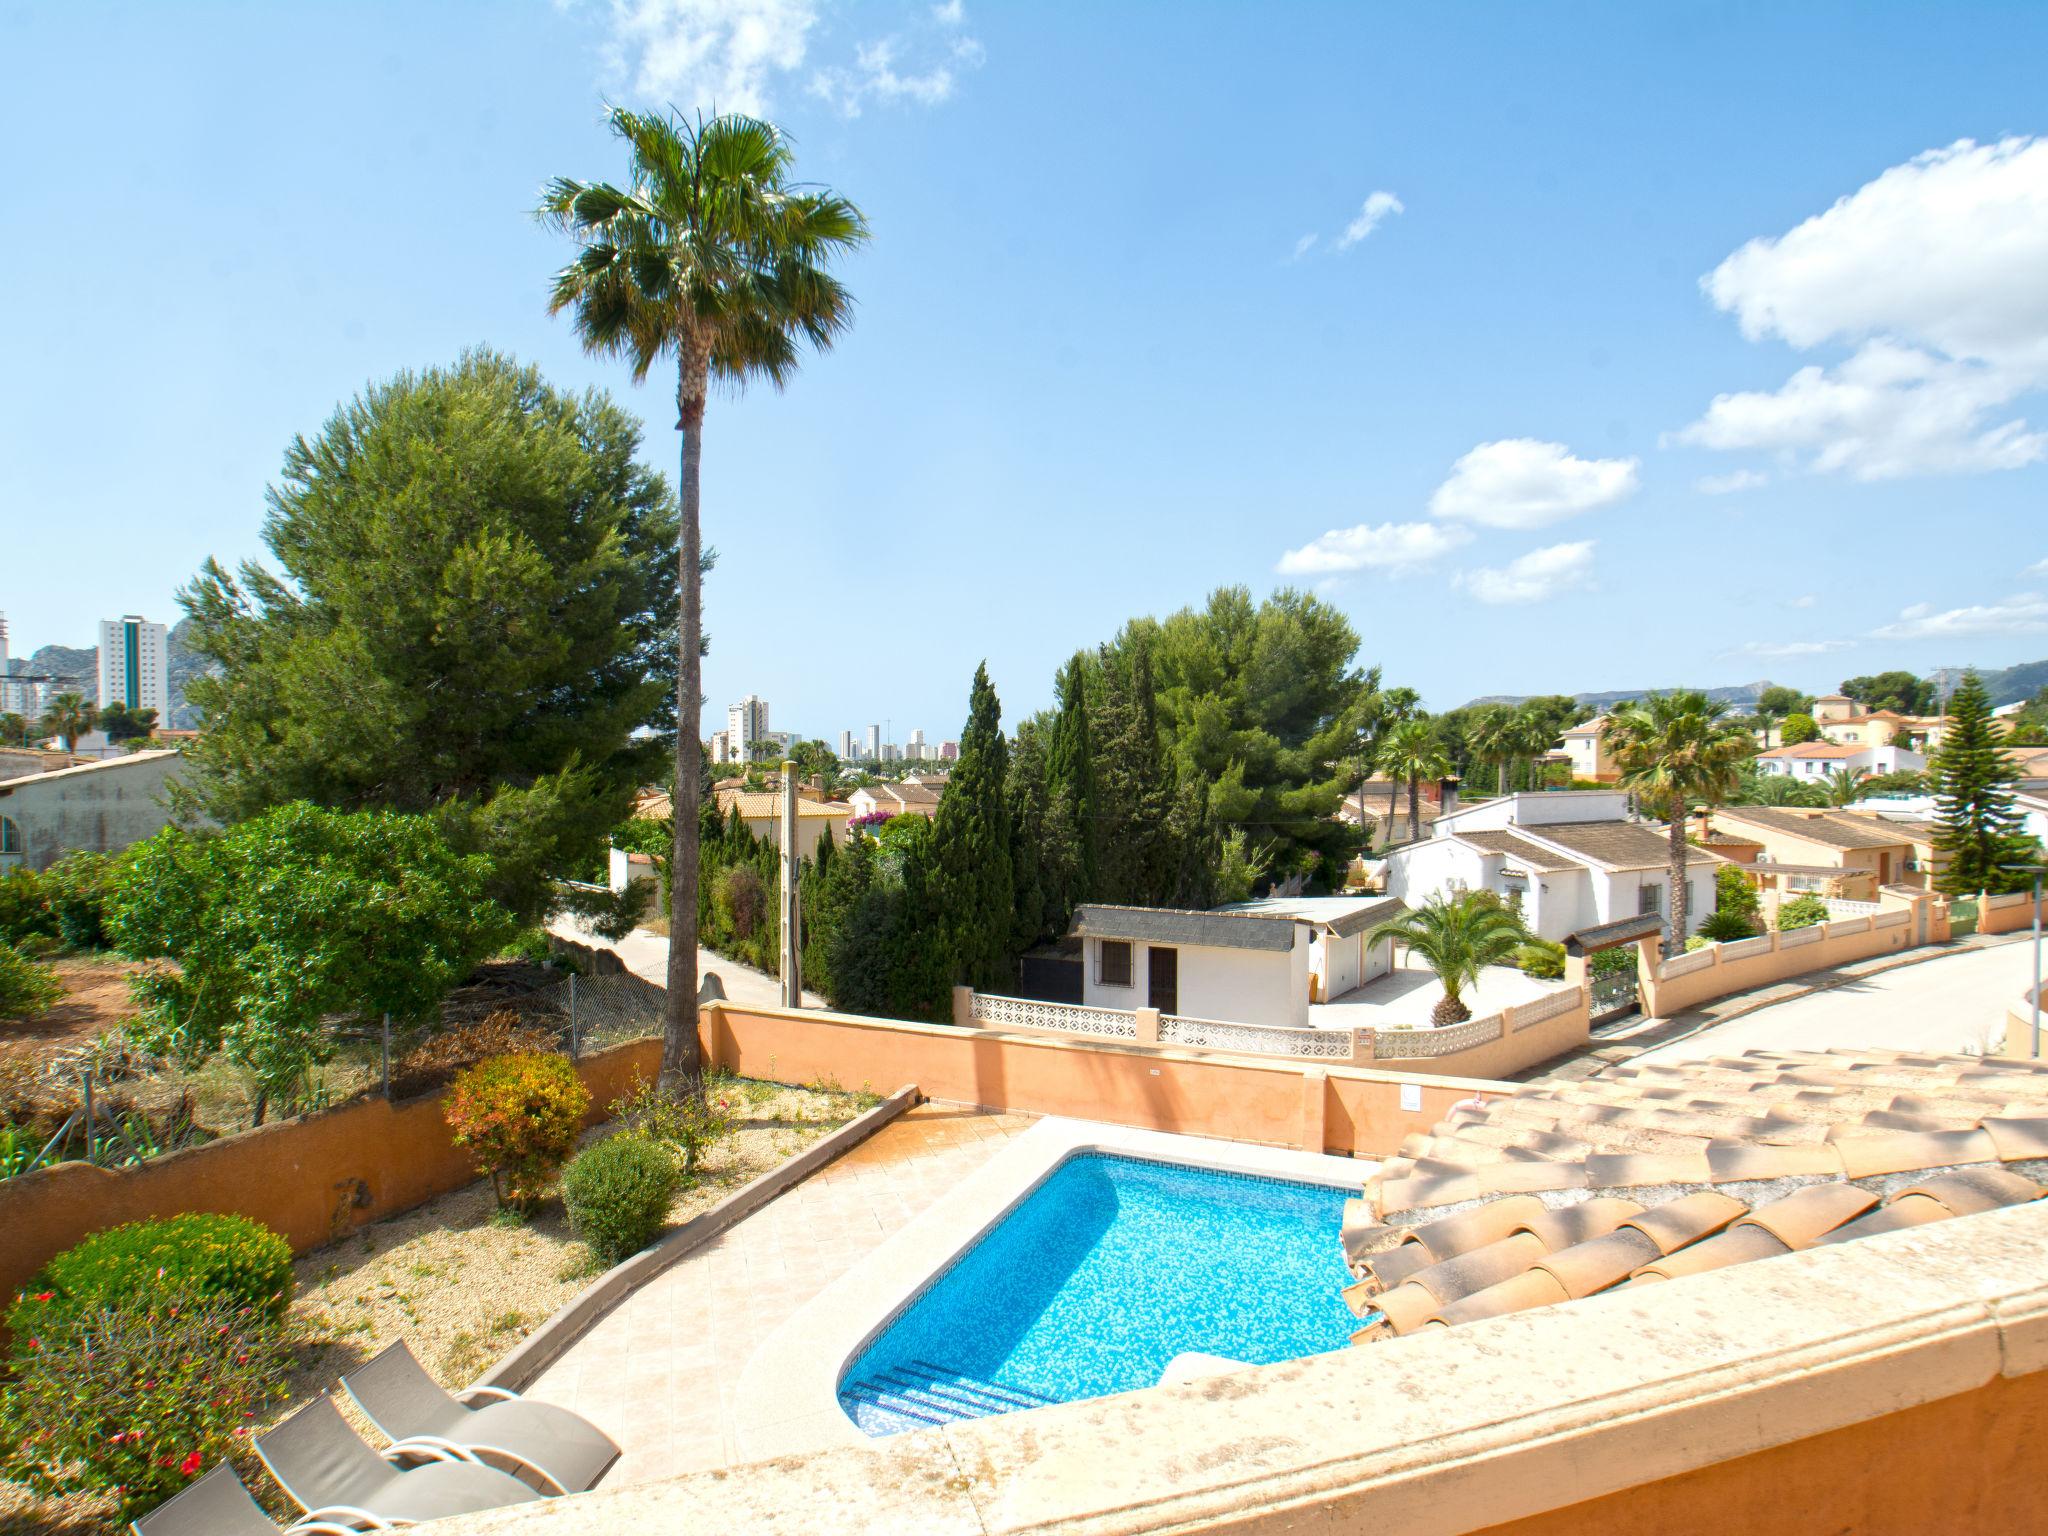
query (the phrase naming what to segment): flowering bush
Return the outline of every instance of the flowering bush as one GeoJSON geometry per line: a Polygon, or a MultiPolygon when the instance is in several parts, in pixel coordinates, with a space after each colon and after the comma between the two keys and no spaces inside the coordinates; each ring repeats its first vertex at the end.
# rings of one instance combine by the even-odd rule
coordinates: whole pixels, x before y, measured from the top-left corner
{"type": "Polygon", "coordinates": [[[637,1132],[628,1129],[580,1152],[563,1173],[562,1192],[572,1232],[588,1244],[602,1265],[612,1266],[647,1247],[662,1231],[682,1177],[674,1154],[637,1132]]]}
{"type": "Polygon", "coordinates": [[[500,1204],[523,1208],[537,1201],[548,1179],[573,1150],[591,1097],[572,1065],[562,1056],[524,1053],[490,1057],[459,1074],[443,1107],[456,1144],[469,1149],[480,1173],[489,1175],[500,1204]]]}
{"type": "Polygon", "coordinates": [[[283,1398],[291,1358],[290,1333],[281,1318],[224,1296],[193,1297],[154,1288],[88,1310],[66,1311],[53,1291],[30,1292],[13,1312],[12,1378],[0,1401],[0,1473],[47,1495],[112,1492],[120,1498],[124,1517],[139,1513],[175,1493],[216,1461],[245,1450],[252,1429],[266,1409],[283,1398]]]}
{"type": "Polygon", "coordinates": [[[222,1301],[275,1318],[283,1315],[292,1296],[291,1249],[282,1237],[241,1216],[189,1212],[171,1218],[127,1224],[96,1233],[51,1259],[10,1311],[6,1322],[18,1348],[23,1332],[49,1328],[51,1318],[128,1305],[156,1306],[176,1301],[222,1301]]]}
{"type": "Polygon", "coordinates": [[[613,1103],[611,1113],[629,1129],[672,1152],[684,1177],[692,1176],[705,1153],[735,1130],[737,1120],[729,1095],[709,1085],[701,1096],[663,1089],[657,1082],[647,1081],[613,1103]]]}

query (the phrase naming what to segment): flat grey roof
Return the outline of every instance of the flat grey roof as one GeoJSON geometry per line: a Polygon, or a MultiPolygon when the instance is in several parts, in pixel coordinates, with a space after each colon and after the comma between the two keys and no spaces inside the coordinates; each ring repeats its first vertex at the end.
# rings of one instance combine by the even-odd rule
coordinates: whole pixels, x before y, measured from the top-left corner
{"type": "Polygon", "coordinates": [[[1407,909],[1399,898],[1381,895],[1341,896],[1317,897],[1270,897],[1229,904],[1216,908],[1216,912],[1288,918],[1328,929],[1341,937],[1351,937],[1407,909]]]}
{"type": "Polygon", "coordinates": [[[1200,912],[1171,909],[1090,904],[1076,909],[1070,933],[1089,937],[1266,951],[1287,951],[1293,949],[1295,919],[1225,910],[1200,912]]]}

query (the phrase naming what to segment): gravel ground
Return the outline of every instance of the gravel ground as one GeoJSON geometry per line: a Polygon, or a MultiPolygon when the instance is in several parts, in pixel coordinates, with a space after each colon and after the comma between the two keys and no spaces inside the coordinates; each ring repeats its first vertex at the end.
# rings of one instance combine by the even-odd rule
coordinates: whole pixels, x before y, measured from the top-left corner
{"type": "MultiPolygon", "coordinates": [[[[293,1315],[305,1325],[309,1341],[281,1418],[394,1340],[403,1337],[430,1372],[451,1389],[467,1385],[581,1290],[598,1272],[587,1247],[570,1236],[560,1201],[551,1197],[533,1217],[519,1223],[498,1218],[488,1182],[480,1181],[299,1258],[293,1315]]],[[[820,1085],[801,1088],[729,1078],[711,1086],[741,1118],[736,1133],[712,1152],[671,1209],[671,1225],[680,1223],[870,1108],[877,1096],[820,1085]]],[[[61,1504],[39,1500],[18,1485],[0,1482],[0,1536],[79,1536],[113,1529],[108,1510],[77,1499],[61,1504]]]]}

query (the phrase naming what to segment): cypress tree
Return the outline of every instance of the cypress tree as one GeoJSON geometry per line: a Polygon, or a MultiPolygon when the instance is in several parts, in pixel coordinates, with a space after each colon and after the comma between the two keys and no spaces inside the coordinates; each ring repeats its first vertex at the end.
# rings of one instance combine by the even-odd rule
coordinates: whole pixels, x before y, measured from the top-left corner
{"type": "Polygon", "coordinates": [[[1175,883],[1174,828],[1171,822],[1173,784],[1158,733],[1149,644],[1141,635],[1118,654],[1104,653],[1095,765],[1095,815],[1088,827],[1095,865],[1095,899],[1119,904],[1155,905],[1170,901],[1175,883]]]}
{"type": "Polygon", "coordinates": [[[1996,893],[2027,887],[2025,874],[2001,869],[1999,865],[2037,858],[2039,845],[2022,833],[2023,819],[2014,804],[2011,788],[2018,775],[1997,745],[1988,696],[1975,671],[1968,672],[1950,702],[1948,726],[1930,767],[1936,801],[1934,848],[1948,859],[1936,885],[1945,893],[1958,896],[1981,892],[1996,893]]]}
{"type": "Polygon", "coordinates": [[[1021,722],[1010,760],[1006,791],[1011,829],[1011,860],[1014,896],[1011,953],[1020,955],[1052,934],[1051,895],[1046,856],[1047,775],[1044,732],[1036,721],[1021,722]]]}
{"type": "Polygon", "coordinates": [[[1013,929],[1015,905],[1010,816],[1005,794],[1009,754],[1000,724],[1000,704],[982,663],[976,670],[959,756],[933,822],[932,887],[943,922],[954,979],[984,992],[1007,990],[1014,977],[1013,929]]]}
{"type": "Polygon", "coordinates": [[[1094,827],[1096,812],[1094,745],[1088,698],[1088,672],[1085,657],[1077,651],[1058,675],[1056,686],[1058,707],[1046,747],[1047,807],[1044,854],[1053,927],[1062,933],[1075,906],[1094,897],[1096,882],[1094,827]]]}

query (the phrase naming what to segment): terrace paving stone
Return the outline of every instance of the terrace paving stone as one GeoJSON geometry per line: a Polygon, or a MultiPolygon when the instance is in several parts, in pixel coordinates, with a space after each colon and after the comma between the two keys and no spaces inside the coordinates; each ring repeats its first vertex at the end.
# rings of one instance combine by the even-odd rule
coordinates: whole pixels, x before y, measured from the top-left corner
{"type": "Polygon", "coordinates": [[[929,1102],[907,1112],[866,1141],[629,1295],[535,1379],[524,1395],[583,1413],[620,1443],[624,1452],[603,1482],[609,1488],[737,1464],[740,1459],[732,1414],[738,1377],[760,1344],[791,1314],[989,1158],[1037,1117],[929,1102]]]}

